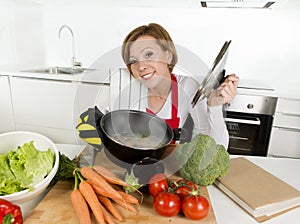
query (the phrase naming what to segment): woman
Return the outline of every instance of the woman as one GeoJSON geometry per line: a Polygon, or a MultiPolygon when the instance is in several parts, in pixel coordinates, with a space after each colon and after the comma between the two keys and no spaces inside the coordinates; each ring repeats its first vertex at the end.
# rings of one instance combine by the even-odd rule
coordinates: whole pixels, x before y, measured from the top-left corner
{"type": "Polygon", "coordinates": [[[222,112],[222,104],[229,103],[235,96],[239,78],[233,74],[228,76],[218,89],[212,92],[208,98],[200,101],[193,107],[191,103],[194,96],[199,87],[199,83],[192,77],[176,75],[172,73],[174,67],[178,60],[176,50],[173,42],[167,31],[161,26],[154,23],[149,23],[151,24],[138,27],[129,33],[124,40],[122,48],[122,56],[132,76],[147,87],[146,107],[145,110],[150,113],[154,114],[163,119],[174,129],[181,128],[190,113],[194,123],[193,132],[193,137],[199,133],[209,135],[214,138],[217,144],[222,144],[227,149],[229,140],[227,131],[222,112]]]}

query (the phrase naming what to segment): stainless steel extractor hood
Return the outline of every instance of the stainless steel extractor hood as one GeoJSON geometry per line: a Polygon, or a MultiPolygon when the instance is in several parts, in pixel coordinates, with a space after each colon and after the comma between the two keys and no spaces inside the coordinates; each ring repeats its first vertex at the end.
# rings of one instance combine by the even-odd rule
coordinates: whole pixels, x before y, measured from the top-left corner
{"type": "Polygon", "coordinates": [[[200,0],[200,6],[206,8],[257,8],[266,9],[270,8],[276,4],[286,0],[204,0],[200,0]]]}

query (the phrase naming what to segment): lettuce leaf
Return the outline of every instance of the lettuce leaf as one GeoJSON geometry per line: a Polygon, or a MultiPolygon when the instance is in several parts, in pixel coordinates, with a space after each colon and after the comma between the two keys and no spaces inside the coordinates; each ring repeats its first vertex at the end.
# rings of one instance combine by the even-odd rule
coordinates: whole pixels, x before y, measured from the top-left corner
{"type": "Polygon", "coordinates": [[[49,174],[52,169],[53,165],[55,161],[55,154],[49,149],[45,151],[40,151],[36,149],[32,141],[30,142],[18,147],[16,151],[10,150],[6,155],[4,154],[0,155],[0,195],[4,195],[9,194],[23,190],[28,188],[30,189],[36,184],[40,182],[49,174]]]}

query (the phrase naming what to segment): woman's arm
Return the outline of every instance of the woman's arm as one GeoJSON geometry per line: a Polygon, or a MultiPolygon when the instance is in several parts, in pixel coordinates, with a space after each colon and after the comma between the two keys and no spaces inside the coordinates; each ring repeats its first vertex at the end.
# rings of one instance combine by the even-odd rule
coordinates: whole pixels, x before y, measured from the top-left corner
{"type": "Polygon", "coordinates": [[[193,108],[191,103],[194,96],[199,87],[199,85],[197,81],[191,77],[186,77],[178,76],[179,97],[180,96],[179,108],[181,115],[181,119],[186,119],[189,112],[193,118],[194,126],[192,136],[193,138],[198,134],[205,134],[210,136],[214,138],[217,144],[222,144],[227,149],[229,142],[229,138],[227,128],[223,116],[222,105],[216,106],[208,106],[206,97],[204,100],[198,101],[196,105],[193,108]]]}
{"type": "Polygon", "coordinates": [[[194,108],[191,109],[191,114],[194,121],[194,124],[193,137],[198,134],[205,134],[210,136],[215,139],[216,143],[218,144],[222,144],[226,149],[228,148],[229,140],[229,136],[225,122],[223,116],[222,106],[208,106],[207,104],[207,100],[205,99],[201,101],[200,101],[196,104],[194,108]]]}

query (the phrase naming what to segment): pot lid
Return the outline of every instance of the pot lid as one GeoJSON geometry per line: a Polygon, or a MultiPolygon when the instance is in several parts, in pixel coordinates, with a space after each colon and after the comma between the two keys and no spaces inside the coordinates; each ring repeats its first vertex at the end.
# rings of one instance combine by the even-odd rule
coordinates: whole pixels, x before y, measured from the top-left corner
{"type": "Polygon", "coordinates": [[[231,42],[231,40],[224,42],[223,46],[217,56],[208,72],[208,73],[202,82],[192,101],[192,106],[194,107],[197,102],[202,99],[209,96],[210,93],[220,85],[223,81],[225,76],[225,72],[224,68],[226,63],[228,52],[228,48],[231,42]]]}

